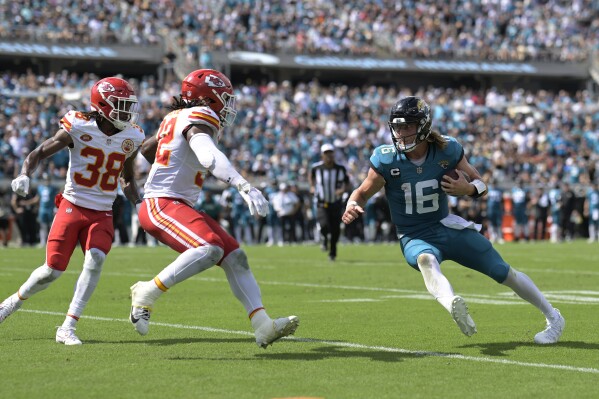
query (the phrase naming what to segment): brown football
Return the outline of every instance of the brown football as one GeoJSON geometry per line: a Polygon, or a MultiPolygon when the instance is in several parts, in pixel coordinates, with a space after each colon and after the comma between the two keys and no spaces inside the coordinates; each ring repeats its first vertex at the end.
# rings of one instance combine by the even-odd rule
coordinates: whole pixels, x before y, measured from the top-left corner
{"type": "Polygon", "coordinates": [[[462,173],[467,181],[470,182],[471,180],[469,176],[464,172],[463,171],[459,172],[455,169],[451,169],[444,173],[452,179],[455,180],[459,179],[459,177],[458,173],[462,173]]]}

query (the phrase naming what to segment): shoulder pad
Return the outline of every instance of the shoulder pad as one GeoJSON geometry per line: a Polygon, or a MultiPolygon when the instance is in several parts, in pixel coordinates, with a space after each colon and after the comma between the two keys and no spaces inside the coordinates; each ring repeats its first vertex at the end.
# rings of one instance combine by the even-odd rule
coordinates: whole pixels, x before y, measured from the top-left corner
{"type": "Polygon", "coordinates": [[[92,119],[90,116],[86,115],[79,111],[71,110],[64,115],[59,122],[59,127],[65,130],[70,133],[70,132],[75,124],[88,122],[92,119]]]}
{"type": "Polygon", "coordinates": [[[397,155],[397,148],[393,145],[383,145],[378,147],[374,150],[372,158],[376,158],[381,164],[391,164],[397,155]]]}
{"type": "Polygon", "coordinates": [[[198,124],[205,125],[209,127],[217,134],[221,127],[220,123],[220,119],[216,113],[210,108],[205,106],[199,106],[197,107],[193,107],[188,109],[186,114],[186,119],[189,124],[198,124]]]}

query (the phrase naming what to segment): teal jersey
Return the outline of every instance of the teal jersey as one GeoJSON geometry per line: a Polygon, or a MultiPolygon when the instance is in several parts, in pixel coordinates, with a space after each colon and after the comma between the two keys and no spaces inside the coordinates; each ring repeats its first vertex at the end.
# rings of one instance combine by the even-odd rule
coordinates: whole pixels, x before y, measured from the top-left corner
{"type": "Polygon", "coordinates": [[[392,220],[396,226],[399,234],[407,234],[424,229],[446,217],[449,213],[447,194],[442,190],[441,183],[443,175],[449,170],[454,169],[464,156],[463,147],[453,137],[443,136],[447,141],[446,149],[442,149],[432,143],[429,147],[424,162],[419,166],[411,162],[404,153],[399,153],[394,145],[385,145],[377,147],[370,158],[371,167],[385,179],[385,191],[389,204],[392,220]]]}

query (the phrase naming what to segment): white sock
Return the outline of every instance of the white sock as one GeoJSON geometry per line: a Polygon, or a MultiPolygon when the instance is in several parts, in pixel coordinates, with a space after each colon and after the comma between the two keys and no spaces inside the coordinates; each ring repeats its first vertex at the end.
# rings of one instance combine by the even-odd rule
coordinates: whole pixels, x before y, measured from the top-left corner
{"type": "Polygon", "coordinates": [[[176,284],[181,282],[215,265],[221,258],[223,254],[223,250],[219,247],[212,245],[207,245],[189,249],[182,253],[170,264],[163,269],[157,276],[159,280],[163,283],[166,288],[170,288],[176,284]]]}
{"type": "Polygon", "coordinates": [[[100,278],[102,268],[106,255],[105,253],[95,248],[86,251],[82,271],[77,281],[73,298],[70,304],[63,326],[69,328],[74,328],[76,322],[82,314],[97,285],[100,278]]]}
{"type": "Polygon", "coordinates": [[[67,315],[61,327],[68,329],[75,329],[78,319],[76,319],[72,317],[67,315]]]}
{"type": "Polygon", "coordinates": [[[12,302],[19,308],[25,300],[26,299],[21,299],[21,298],[18,291],[7,298],[5,299],[8,300],[12,298],[12,302]]]}
{"type": "Polygon", "coordinates": [[[272,320],[268,315],[264,309],[260,309],[255,313],[251,319],[251,324],[253,329],[255,330],[262,325],[267,322],[272,321],[272,320]]]}
{"type": "Polygon", "coordinates": [[[418,258],[418,264],[427,289],[432,296],[451,314],[452,308],[452,303],[455,296],[453,289],[450,283],[442,273],[438,262],[433,254],[421,254],[418,258]]]}
{"type": "MultiPolygon", "coordinates": [[[[247,262],[247,258],[243,250],[237,249],[229,254],[221,263],[221,266],[225,272],[228,281],[231,289],[236,298],[242,303],[245,308],[247,313],[249,314],[256,309],[263,307],[260,289],[256,280],[251,271],[247,262]]],[[[252,320],[256,317],[257,312],[253,317],[252,320]]]]}
{"type": "Polygon", "coordinates": [[[516,294],[536,307],[543,313],[548,320],[553,320],[557,314],[556,313],[554,308],[547,300],[531,279],[527,275],[512,268],[511,267],[506,280],[502,283],[512,289],[516,294]]]}

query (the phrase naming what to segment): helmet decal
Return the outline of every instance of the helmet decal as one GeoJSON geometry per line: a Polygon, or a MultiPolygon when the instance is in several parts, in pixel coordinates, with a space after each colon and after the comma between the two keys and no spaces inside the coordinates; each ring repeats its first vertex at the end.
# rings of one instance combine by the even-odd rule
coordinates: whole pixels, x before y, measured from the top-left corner
{"type": "Polygon", "coordinates": [[[233,92],[233,88],[228,77],[221,72],[211,69],[200,69],[189,73],[182,83],[181,90],[181,96],[184,101],[193,101],[198,100],[213,110],[219,116],[222,126],[230,126],[233,122],[237,112],[235,108],[235,101],[236,97],[233,92]]]}
{"type": "Polygon", "coordinates": [[[226,87],[225,83],[222,79],[217,76],[211,74],[207,76],[205,80],[206,84],[210,87],[221,88],[226,87]]]}
{"type": "Polygon", "coordinates": [[[388,122],[392,135],[392,140],[398,151],[407,153],[415,149],[421,143],[427,139],[431,132],[432,121],[429,106],[423,98],[410,96],[401,99],[393,106],[390,113],[388,122]],[[417,124],[417,129],[416,133],[408,136],[401,135],[399,131],[411,124],[417,124]],[[411,136],[413,139],[407,141],[411,136]]]}
{"type": "Polygon", "coordinates": [[[103,82],[101,82],[98,86],[98,91],[103,92],[114,92],[115,90],[114,86],[109,82],[105,81],[103,82]]]}

